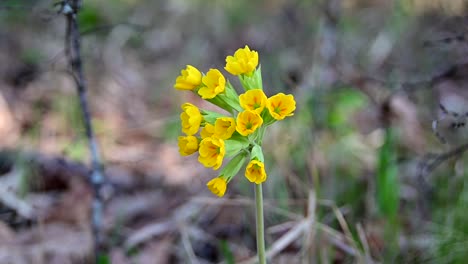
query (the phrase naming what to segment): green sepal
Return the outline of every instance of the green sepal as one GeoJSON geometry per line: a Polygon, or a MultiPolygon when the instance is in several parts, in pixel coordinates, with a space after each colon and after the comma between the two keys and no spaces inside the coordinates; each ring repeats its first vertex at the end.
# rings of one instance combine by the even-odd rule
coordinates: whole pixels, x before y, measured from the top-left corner
{"type": "Polygon", "coordinates": [[[207,99],[205,100],[227,111],[232,114],[234,114],[234,111],[240,112],[244,110],[242,108],[240,105],[239,101],[239,97],[237,93],[230,83],[231,82],[227,81],[224,92],[219,94],[215,97],[211,99],[207,99]]]}
{"type": "Polygon", "coordinates": [[[241,151],[226,164],[221,171],[219,177],[221,177],[227,181],[228,182],[236,175],[245,163],[247,159],[248,153],[247,151],[241,151]]]}
{"type": "Polygon", "coordinates": [[[239,75],[239,79],[241,83],[245,90],[246,91],[254,89],[258,89],[263,90],[262,80],[261,69],[261,65],[252,73],[254,74],[249,75],[243,74],[239,75]]]}
{"type": "Polygon", "coordinates": [[[250,142],[247,137],[245,137],[241,135],[236,132],[234,132],[234,134],[228,139],[224,141],[225,143],[225,148],[226,151],[224,156],[231,157],[235,155],[241,151],[245,149],[247,149],[250,144],[250,142]]]}
{"type": "Polygon", "coordinates": [[[222,95],[223,94],[219,94],[213,98],[209,99],[203,99],[227,111],[232,114],[234,113],[233,110],[233,108],[228,105],[230,104],[228,104],[223,100],[222,95]]]}
{"type": "MultiPolygon", "coordinates": [[[[234,110],[238,111],[239,112],[243,110],[240,106],[238,97],[237,93],[228,80],[226,80],[225,92],[219,94],[213,98],[209,99],[203,99],[227,111],[232,114],[234,114],[234,110]]],[[[202,82],[200,85],[196,87],[193,91],[197,96],[201,97],[198,93],[199,89],[205,86],[202,82]]],[[[205,74],[202,75],[205,76],[205,74]]]]}
{"type": "Polygon", "coordinates": [[[271,116],[271,115],[267,107],[265,107],[261,114],[261,116],[263,120],[263,126],[269,126],[279,120],[277,120],[271,116]]]}
{"type": "MultiPolygon", "coordinates": [[[[195,87],[192,91],[193,93],[200,97],[200,94],[199,96],[198,92],[201,88],[205,86],[203,83],[200,83],[199,85],[195,87]]],[[[202,77],[205,76],[202,72],[202,77]]]]}
{"type": "Polygon", "coordinates": [[[251,151],[251,155],[250,159],[253,160],[257,160],[263,163],[264,163],[264,157],[262,149],[260,145],[254,144],[251,151]]]}
{"type": "Polygon", "coordinates": [[[232,98],[238,102],[239,100],[239,96],[238,94],[232,85],[229,81],[227,81],[225,87],[225,92],[226,96],[232,98]]]}
{"type": "Polygon", "coordinates": [[[243,111],[242,107],[240,105],[239,100],[239,96],[236,91],[233,87],[231,83],[227,80],[224,93],[218,95],[230,108],[235,110],[239,112],[243,111]]]}
{"type": "Polygon", "coordinates": [[[201,110],[200,108],[200,111],[203,117],[203,120],[208,123],[213,124],[214,124],[217,118],[221,117],[225,117],[226,116],[222,114],[217,112],[206,110],[201,110]]]}

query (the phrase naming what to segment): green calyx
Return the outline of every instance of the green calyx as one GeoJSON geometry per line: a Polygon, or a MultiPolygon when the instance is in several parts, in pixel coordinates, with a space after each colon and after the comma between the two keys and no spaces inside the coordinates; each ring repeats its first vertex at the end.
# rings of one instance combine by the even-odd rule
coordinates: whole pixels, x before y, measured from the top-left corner
{"type": "Polygon", "coordinates": [[[240,105],[239,101],[239,97],[237,93],[228,80],[226,83],[225,90],[224,92],[219,94],[215,97],[210,99],[205,99],[209,102],[227,111],[232,114],[234,114],[236,110],[238,112],[244,111],[240,105]]]}
{"type": "Polygon", "coordinates": [[[214,124],[217,118],[224,117],[226,116],[222,114],[217,112],[206,110],[199,109],[203,117],[203,120],[207,123],[214,124]]]}
{"type": "Polygon", "coordinates": [[[262,79],[261,70],[261,66],[260,66],[250,75],[243,74],[239,75],[239,79],[241,83],[245,90],[246,91],[254,89],[258,89],[263,90],[262,79]]]}
{"type": "Polygon", "coordinates": [[[228,182],[237,174],[245,163],[247,159],[248,153],[247,151],[241,151],[226,164],[223,168],[220,173],[220,177],[224,178],[228,182]]]}
{"type": "Polygon", "coordinates": [[[242,136],[236,132],[230,138],[224,141],[225,143],[226,154],[225,154],[227,157],[231,157],[235,155],[241,151],[246,150],[249,146],[250,142],[247,137],[242,136]]]}
{"type": "Polygon", "coordinates": [[[252,148],[251,153],[250,159],[253,160],[257,160],[263,163],[264,163],[264,157],[263,152],[261,146],[254,144],[252,148]]]}

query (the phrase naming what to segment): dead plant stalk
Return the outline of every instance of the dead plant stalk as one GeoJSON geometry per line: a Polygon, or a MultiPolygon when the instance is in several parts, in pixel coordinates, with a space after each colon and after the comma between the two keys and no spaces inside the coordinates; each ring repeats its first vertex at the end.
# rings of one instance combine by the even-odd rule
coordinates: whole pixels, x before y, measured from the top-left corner
{"type": "Polygon", "coordinates": [[[100,155],[99,147],[96,141],[91,120],[91,116],[89,108],[87,91],[88,89],[86,80],[84,75],[83,66],[81,55],[81,39],[77,17],[83,2],[82,0],[64,0],[61,4],[61,8],[60,12],[65,16],[66,20],[65,52],[77,90],[87,140],[91,156],[91,173],[89,180],[93,188],[93,196],[91,220],[92,229],[94,240],[94,255],[98,264],[99,255],[103,252],[102,223],[103,202],[102,189],[104,181],[103,166],[100,155]]]}

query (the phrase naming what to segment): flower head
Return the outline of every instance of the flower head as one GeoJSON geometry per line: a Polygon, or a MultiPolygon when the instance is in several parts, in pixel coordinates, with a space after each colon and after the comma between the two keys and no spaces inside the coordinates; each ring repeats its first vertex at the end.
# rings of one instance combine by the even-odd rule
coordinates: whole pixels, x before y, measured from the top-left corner
{"type": "Polygon", "coordinates": [[[256,160],[251,160],[247,166],[246,169],[245,175],[248,180],[257,184],[259,184],[265,181],[267,177],[267,175],[265,171],[264,164],[263,162],[256,160]]]}
{"type": "Polygon", "coordinates": [[[194,136],[179,136],[178,139],[179,152],[182,156],[186,156],[190,155],[194,153],[198,150],[198,139],[194,136]]]}
{"type": "Polygon", "coordinates": [[[246,45],[243,49],[241,48],[237,50],[233,56],[226,56],[226,63],[225,70],[234,75],[246,74],[249,75],[254,71],[258,64],[258,52],[248,49],[250,48],[246,45]]]}
{"type": "Polygon", "coordinates": [[[267,103],[267,98],[263,91],[259,89],[252,89],[254,90],[250,90],[239,96],[239,99],[241,107],[246,110],[250,110],[254,111],[259,114],[261,114],[267,103]]]}
{"type": "Polygon", "coordinates": [[[211,99],[213,98],[220,93],[224,92],[226,83],[225,77],[223,76],[219,70],[215,69],[210,69],[204,77],[202,78],[202,82],[205,86],[201,87],[198,92],[199,95],[204,99],[211,99]]]}
{"type": "Polygon", "coordinates": [[[215,133],[215,129],[214,125],[207,123],[206,124],[202,129],[200,132],[201,138],[203,139],[209,137],[210,137],[215,133]]]}
{"type": "Polygon", "coordinates": [[[217,170],[221,166],[225,153],[225,145],[223,140],[213,137],[207,137],[200,142],[199,153],[200,154],[198,159],[200,163],[201,163],[206,167],[213,167],[214,170],[217,170]]]}
{"type": "Polygon", "coordinates": [[[195,106],[192,104],[188,103],[184,103],[181,107],[183,111],[180,115],[180,116],[182,123],[182,132],[186,134],[187,135],[192,135],[196,134],[199,129],[202,120],[202,116],[199,109],[195,106]]]}
{"type": "Polygon", "coordinates": [[[209,181],[207,184],[208,189],[214,194],[220,197],[224,196],[227,187],[227,183],[226,180],[220,177],[218,177],[209,181]]]}
{"type": "Polygon", "coordinates": [[[267,99],[267,107],[271,116],[277,120],[281,120],[285,118],[285,117],[292,116],[294,111],[296,108],[296,103],[293,95],[285,95],[284,93],[280,93],[278,94],[273,96],[267,99]]]}
{"type": "Polygon", "coordinates": [[[194,89],[201,84],[202,80],[202,75],[200,71],[196,68],[190,65],[186,65],[186,69],[181,70],[181,75],[176,78],[176,81],[173,87],[179,90],[192,90],[194,89]]]}
{"type": "Polygon", "coordinates": [[[235,131],[236,129],[235,119],[231,117],[219,117],[221,118],[217,118],[214,127],[214,134],[217,138],[224,139],[229,139],[235,131]]]}
{"type": "Polygon", "coordinates": [[[236,129],[238,133],[244,136],[246,136],[252,134],[256,129],[262,125],[263,121],[263,120],[259,114],[254,111],[248,110],[246,110],[238,114],[236,122],[236,129]]]}

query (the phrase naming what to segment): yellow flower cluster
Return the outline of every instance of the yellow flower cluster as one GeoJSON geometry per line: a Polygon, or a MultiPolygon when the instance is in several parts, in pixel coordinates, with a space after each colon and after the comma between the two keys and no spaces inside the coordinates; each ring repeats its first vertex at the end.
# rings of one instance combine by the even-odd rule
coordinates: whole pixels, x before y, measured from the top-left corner
{"type": "Polygon", "coordinates": [[[192,104],[186,102],[181,106],[182,112],[180,116],[182,131],[185,135],[178,138],[179,151],[182,156],[186,156],[199,152],[198,161],[205,166],[217,170],[222,166],[225,158],[232,158],[223,168],[218,176],[207,183],[208,189],[216,195],[222,197],[225,193],[229,182],[247,162],[245,176],[251,183],[260,184],[267,179],[263,154],[261,146],[266,127],[277,121],[293,115],[296,108],[296,103],[293,95],[286,95],[282,93],[267,97],[263,91],[261,72],[259,62],[258,53],[246,46],[235,52],[233,56],[227,56],[225,70],[231,74],[239,77],[244,93],[239,95],[231,84],[218,69],[211,69],[205,74],[201,73],[198,69],[191,65],[187,65],[181,72],[174,85],[174,89],[192,91],[207,101],[216,105],[230,113],[230,116],[211,111],[203,110],[192,104]]]}

